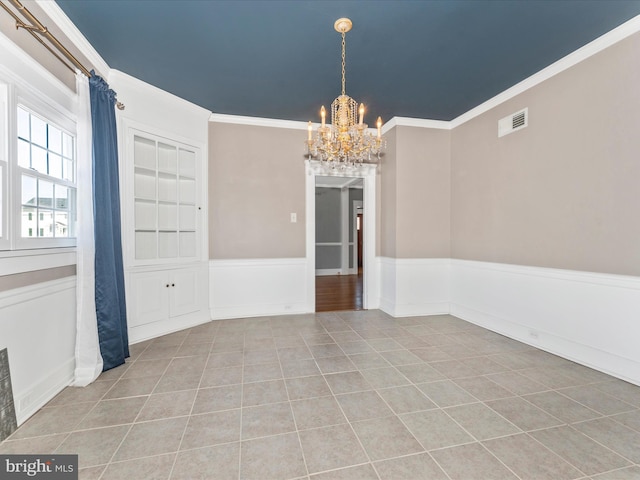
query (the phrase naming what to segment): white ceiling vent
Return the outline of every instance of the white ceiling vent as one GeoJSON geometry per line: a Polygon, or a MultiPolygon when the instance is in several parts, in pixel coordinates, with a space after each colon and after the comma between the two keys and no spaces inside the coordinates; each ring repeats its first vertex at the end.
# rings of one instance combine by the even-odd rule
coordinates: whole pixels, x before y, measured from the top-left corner
{"type": "Polygon", "coordinates": [[[528,126],[528,107],[515,113],[503,118],[499,120],[498,125],[498,138],[503,136],[524,128],[528,126]]]}

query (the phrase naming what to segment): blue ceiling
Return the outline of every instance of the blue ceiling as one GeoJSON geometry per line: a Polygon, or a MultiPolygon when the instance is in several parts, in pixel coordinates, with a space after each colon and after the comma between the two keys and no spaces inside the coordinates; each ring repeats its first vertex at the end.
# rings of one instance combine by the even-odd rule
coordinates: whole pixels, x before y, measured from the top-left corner
{"type": "Polygon", "coordinates": [[[56,0],[62,9],[110,66],[217,113],[295,120],[318,120],[319,105],[328,105],[340,92],[340,36],[333,28],[335,19],[345,16],[351,18],[355,27],[347,35],[347,94],[367,106],[369,126],[378,114],[386,121],[395,116],[445,120],[453,119],[628,20],[640,13],[640,0],[556,0],[326,1],[116,0],[56,0]]]}

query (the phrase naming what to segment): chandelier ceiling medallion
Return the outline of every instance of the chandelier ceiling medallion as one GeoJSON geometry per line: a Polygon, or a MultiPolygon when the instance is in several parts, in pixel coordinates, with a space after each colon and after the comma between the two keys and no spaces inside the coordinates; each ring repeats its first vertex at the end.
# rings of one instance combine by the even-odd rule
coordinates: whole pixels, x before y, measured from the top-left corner
{"type": "Polygon", "coordinates": [[[314,136],[312,122],[308,123],[307,151],[309,158],[319,160],[328,171],[350,171],[355,170],[363,164],[375,163],[379,158],[385,143],[381,136],[382,120],[379,116],[376,123],[377,129],[377,134],[371,133],[364,121],[364,106],[361,102],[358,108],[357,102],[345,93],[345,53],[346,49],[345,34],[352,29],[352,21],[347,18],[339,18],[334,25],[335,30],[342,36],[342,93],[331,104],[331,123],[327,126],[326,119],[326,111],[323,105],[320,111],[321,125],[314,136]]]}

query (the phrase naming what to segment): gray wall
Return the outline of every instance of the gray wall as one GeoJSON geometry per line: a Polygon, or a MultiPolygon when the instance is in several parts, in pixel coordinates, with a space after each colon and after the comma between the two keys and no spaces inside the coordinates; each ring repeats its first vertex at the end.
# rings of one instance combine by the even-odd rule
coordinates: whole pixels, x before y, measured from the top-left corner
{"type": "Polygon", "coordinates": [[[381,179],[380,184],[381,208],[380,219],[381,237],[379,255],[394,258],[450,258],[450,165],[451,135],[449,130],[432,129],[398,126],[386,134],[387,147],[380,170],[381,179]]]}
{"type": "MultiPolygon", "coordinates": [[[[394,258],[454,258],[640,276],[640,218],[636,207],[640,190],[640,89],[639,34],[634,35],[450,131],[399,126],[386,133],[387,148],[377,174],[376,255],[394,258]],[[498,139],[497,120],[528,106],[529,127],[498,139]]],[[[304,166],[302,160],[301,131],[263,127],[210,124],[210,258],[304,257],[304,166]],[[298,212],[298,224],[289,224],[289,212],[298,212]]]]}
{"type": "MultiPolygon", "coordinates": [[[[342,192],[340,188],[316,187],[316,243],[342,242],[342,192]]],[[[316,269],[340,269],[342,265],[342,246],[316,246],[316,269]]],[[[362,188],[348,188],[348,226],[349,241],[353,241],[353,228],[354,222],[352,213],[354,200],[363,200],[363,192],[362,188]]],[[[349,268],[353,267],[352,247],[349,247],[349,268]]]]}
{"type": "MultiPolygon", "coordinates": [[[[316,243],[341,242],[341,189],[335,188],[316,187],[315,192],[315,217],[316,243]]],[[[341,246],[316,246],[316,269],[341,269],[341,246]]]]}
{"type": "Polygon", "coordinates": [[[316,243],[333,242],[341,242],[341,189],[337,188],[316,187],[315,192],[316,199],[315,214],[316,243]]]}
{"type": "Polygon", "coordinates": [[[211,259],[274,258],[305,257],[305,184],[303,146],[305,132],[300,130],[228,124],[209,122],[209,255],[211,259]],[[290,213],[297,213],[297,223],[290,223],[290,213]]]}
{"type": "Polygon", "coordinates": [[[452,256],[456,258],[617,274],[640,275],[640,216],[637,209],[640,196],[640,159],[640,34],[635,34],[455,129],[452,135],[452,256]],[[529,107],[529,127],[500,138],[496,137],[498,119],[524,108],[529,107]]]}

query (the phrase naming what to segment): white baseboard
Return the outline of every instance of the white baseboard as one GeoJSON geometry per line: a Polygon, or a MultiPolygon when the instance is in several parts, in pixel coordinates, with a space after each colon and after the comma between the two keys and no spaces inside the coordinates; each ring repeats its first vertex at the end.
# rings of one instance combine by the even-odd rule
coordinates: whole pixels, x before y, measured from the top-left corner
{"type": "Polygon", "coordinates": [[[624,276],[459,260],[451,260],[452,289],[451,314],[510,337],[633,383],[640,385],[640,350],[637,345],[640,334],[640,323],[637,316],[640,311],[640,278],[624,276]]]}
{"type": "Polygon", "coordinates": [[[342,273],[342,269],[340,268],[336,268],[338,269],[316,269],[315,271],[315,275],[318,276],[330,276],[341,275],[342,273]]]}
{"type": "Polygon", "coordinates": [[[70,358],[51,373],[44,376],[33,382],[28,391],[24,392],[14,393],[14,404],[16,412],[17,424],[20,425],[35,413],[58,394],[58,393],[71,384],[74,378],[75,362],[75,358],[70,358]]]}
{"type": "Polygon", "coordinates": [[[430,315],[449,313],[450,289],[450,259],[446,258],[424,259],[397,259],[385,257],[380,257],[380,309],[395,317],[430,315]]]}
{"type": "Polygon", "coordinates": [[[278,259],[210,260],[209,267],[210,310],[212,319],[240,318],[244,317],[300,313],[309,312],[307,293],[307,264],[305,258],[286,258],[278,259]]]}
{"type": "Polygon", "coordinates": [[[129,328],[129,343],[133,344],[196,326],[210,321],[209,312],[206,310],[195,313],[178,316],[129,328]]]}

